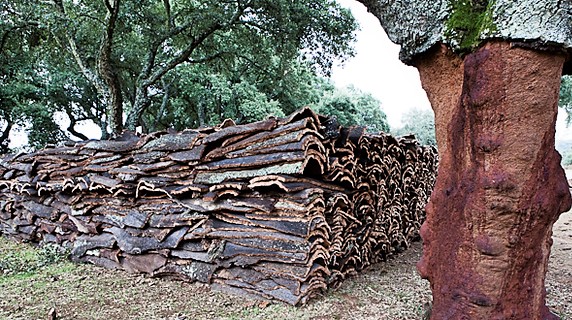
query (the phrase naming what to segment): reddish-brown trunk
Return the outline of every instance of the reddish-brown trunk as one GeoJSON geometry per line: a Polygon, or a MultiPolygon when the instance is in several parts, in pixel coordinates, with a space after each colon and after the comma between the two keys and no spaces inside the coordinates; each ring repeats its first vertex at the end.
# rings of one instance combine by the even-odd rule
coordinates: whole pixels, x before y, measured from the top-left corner
{"type": "Polygon", "coordinates": [[[564,57],[548,53],[511,47],[509,42],[490,43],[461,59],[443,47],[431,51],[417,61],[423,85],[435,110],[437,138],[440,156],[440,165],[435,189],[427,206],[427,219],[421,231],[424,242],[424,255],[418,266],[421,275],[430,280],[433,293],[432,319],[554,319],[545,305],[545,290],[544,281],[551,244],[552,226],[561,212],[570,209],[571,199],[564,172],[560,166],[560,157],[554,148],[554,139],[559,87],[564,57]]]}

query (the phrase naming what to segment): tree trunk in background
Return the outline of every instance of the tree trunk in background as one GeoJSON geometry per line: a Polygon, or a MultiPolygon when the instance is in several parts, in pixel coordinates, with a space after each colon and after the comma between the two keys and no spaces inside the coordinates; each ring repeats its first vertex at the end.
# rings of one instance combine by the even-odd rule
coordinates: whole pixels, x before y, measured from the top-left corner
{"type": "Polygon", "coordinates": [[[441,159],[435,189],[427,206],[427,219],[421,231],[424,242],[424,253],[418,267],[422,277],[429,279],[433,293],[432,319],[557,319],[545,305],[545,290],[544,281],[551,244],[552,226],[561,212],[568,210],[572,202],[564,172],[560,165],[560,156],[554,149],[554,139],[560,78],[565,57],[543,52],[512,47],[509,42],[490,42],[462,59],[443,46],[435,48],[422,55],[415,62],[436,115],[436,135],[441,159]]]}
{"type": "Polygon", "coordinates": [[[135,133],[137,126],[141,125],[141,118],[143,113],[145,109],[147,109],[150,104],[150,99],[148,95],[148,88],[142,85],[137,88],[135,98],[135,102],[127,116],[125,124],[125,128],[135,133]]]}
{"type": "Polygon", "coordinates": [[[106,2],[108,13],[106,19],[106,28],[102,37],[102,41],[98,63],[98,70],[101,78],[106,84],[110,101],[108,101],[108,120],[111,130],[112,138],[121,134],[123,130],[123,93],[121,89],[121,84],[119,78],[112,61],[112,51],[115,29],[119,13],[120,5],[120,0],[115,0],[112,2],[106,2]]]}

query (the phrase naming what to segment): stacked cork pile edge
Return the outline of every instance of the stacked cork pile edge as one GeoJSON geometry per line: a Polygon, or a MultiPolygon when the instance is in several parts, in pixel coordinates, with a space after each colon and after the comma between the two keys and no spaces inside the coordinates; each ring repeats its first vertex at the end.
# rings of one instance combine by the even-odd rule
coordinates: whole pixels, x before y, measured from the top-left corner
{"type": "Polygon", "coordinates": [[[385,133],[371,134],[363,128],[342,128],[334,119],[321,116],[305,108],[286,118],[273,118],[239,126],[228,120],[217,126],[174,133],[159,132],[142,136],[127,134],[114,140],[76,142],[31,153],[5,156],[0,162],[0,234],[18,240],[40,243],[54,243],[70,248],[72,260],[154,276],[209,283],[215,289],[262,299],[282,301],[294,305],[302,304],[330,287],[337,287],[344,279],[405,248],[418,237],[419,228],[425,216],[424,208],[434,184],[437,164],[437,153],[433,147],[421,146],[413,137],[395,138],[385,133]]]}

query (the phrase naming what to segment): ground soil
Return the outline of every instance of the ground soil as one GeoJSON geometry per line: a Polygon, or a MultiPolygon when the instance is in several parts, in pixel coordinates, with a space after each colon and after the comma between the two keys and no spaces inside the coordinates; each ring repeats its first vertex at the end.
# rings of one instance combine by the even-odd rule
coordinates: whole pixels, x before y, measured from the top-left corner
{"type": "Polygon", "coordinates": [[[562,214],[553,229],[553,245],[550,256],[546,282],[547,292],[547,303],[550,308],[564,319],[572,319],[572,211],[562,214]]]}

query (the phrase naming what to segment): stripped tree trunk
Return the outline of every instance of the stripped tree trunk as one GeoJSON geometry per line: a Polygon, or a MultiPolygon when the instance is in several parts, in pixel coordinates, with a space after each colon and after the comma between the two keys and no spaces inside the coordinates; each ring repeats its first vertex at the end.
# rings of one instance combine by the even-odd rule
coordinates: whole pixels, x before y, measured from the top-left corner
{"type": "Polygon", "coordinates": [[[432,319],[458,319],[468,315],[471,319],[553,319],[546,307],[544,281],[551,244],[552,226],[561,212],[570,209],[571,199],[564,173],[560,165],[561,158],[554,148],[554,137],[559,85],[564,57],[525,49],[513,48],[507,42],[492,42],[461,60],[444,47],[419,60],[418,66],[423,84],[434,108],[438,125],[437,138],[441,159],[436,188],[427,207],[428,217],[422,228],[424,243],[424,256],[418,265],[421,275],[430,280],[434,296],[432,319]]]}
{"type": "Polygon", "coordinates": [[[434,299],[431,319],[555,319],[546,306],[544,282],[551,243],[552,226],[561,212],[569,209],[572,201],[564,173],[560,165],[560,157],[554,148],[555,125],[560,81],[565,61],[572,51],[572,2],[555,0],[438,1],[410,0],[401,1],[359,0],[378,18],[391,40],[402,45],[400,60],[417,67],[435,113],[438,148],[441,160],[437,181],[427,209],[427,219],[421,231],[424,242],[424,255],[418,265],[421,275],[430,280],[434,299]]]}

